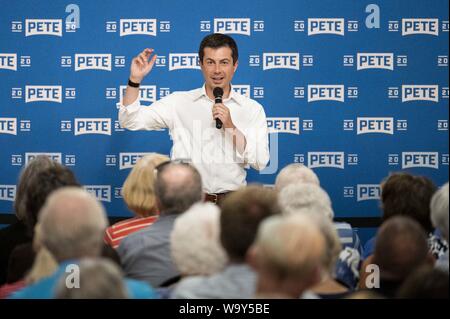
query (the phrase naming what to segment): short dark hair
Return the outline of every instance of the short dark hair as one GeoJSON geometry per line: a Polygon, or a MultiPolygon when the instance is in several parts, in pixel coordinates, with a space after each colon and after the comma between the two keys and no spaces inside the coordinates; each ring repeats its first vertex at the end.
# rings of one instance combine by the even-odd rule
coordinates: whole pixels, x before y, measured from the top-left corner
{"type": "Polygon", "coordinates": [[[222,47],[229,47],[232,51],[233,65],[238,61],[238,50],[236,42],[230,36],[219,33],[214,33],[204,37],[200,44],[199,50],[198,55],[199,53],[199,59],[200,63],[203,63],[204,53],[204,48],[208,47],[216,49],[222,47]]]}
{"type": "Polygon", "coordinates": [[[397,172],[389,176],[382,184],[381,198],[383,213],[383,222],[393,216],[403,215],[412,218],[418,222],[428,234],[433,230],[430,215],[430,205],[431,199],[437,188],[429,178],[422,176],[414,176],[408,173],[402,172],[397,172]]]}
{"type": "Polygon", "coordinates": [[[165,162],[157,168],[158,171],[155,183],[155,194],[159,202],[162,213],[183,213],[195,203],[201,200],[203,195],[202,188],[202,182],[200,174],[194,166],[184,163],[165,162]],[[170,171],[178,168],[186,169],[189,174],[176,179],[173,178],[170,171]]]}
{"type": "Polygon", "coordinates": [[[56,162],[54,166],[43,170],[37,174],[33,180],[31,180],[26,191],[26,199],[25,203],[26,209],[26,215],[24,216],[24,220],[28,232],[32,237],[34,233],[34,227],[37,222],[39,212],[43,206],[48,196],[54,191],[65,186],[81,186],[78,182],[73,172],[68,168],[56,162]]]}
{"type": "Polygon", "coordinates": [[[381,278],[389,280],[402,281],[416,268],[426,263],[428,254],[428,246],[426,234],[422,228],[417,222],[410,218],[402,216],[396,216],[391,218],[382,224],[377,234],[376,239],[373,263],[379,266],[381,273],[381,278]]]}
{"type": "Polygon", "coordinates": [[[220,239],[222,244],[230,259],[236,262],[244,262],[247,251],[255,239],[261,221],[270,216],[282,213],[277,202],[277,196],[274,190],[255,185],[251,185],[240,189],[232,193],[225,198],[221,204],[221,209],[220,224],[221,230],[220,239]]]}

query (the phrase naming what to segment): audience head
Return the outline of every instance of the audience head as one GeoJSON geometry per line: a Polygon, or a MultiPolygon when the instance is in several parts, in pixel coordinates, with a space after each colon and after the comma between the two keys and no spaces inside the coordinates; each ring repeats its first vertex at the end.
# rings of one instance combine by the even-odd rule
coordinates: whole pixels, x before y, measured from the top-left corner
{"type": "Polygon", "coordinates": [[[281,208],[284,214],[294,214],[302,211],[303,210],[313,210],[319,214],[323,215],[330,220],[332,220],[334,216],[331,201],[327,193],[318,185],[310,183],[296,183],[285,186],[278,196],[278,200],[281,208]]]}
{"type": "Polygon", "coordinates": [[[444,185],[433,195],[430,206],[431,214],[431,218],[433,226],[437,228],[441,233],[445,240],[449,241],[449,184],[448,182],[444,185]]]}
{"type": "Polygon", "coordinates": [[[220,236],[221,243],[225,250],[231,262],[241,263],[245,262],[245,257],[248,249],[253,242],[255,238],[260,222],[266,218],[280,213],[280,209],[277,203],[276,193],[271,189],[265,188],[261,186],[251,185],[233,192],[224,199],[221,205],[222,211],[220,217],[220,227],[221,231],[220,236]]]}
{"type": "Polygon", "coordinates": [[[160,210],[162,212],[171,212],[182,213],[195,203],[203,200],[202,183],[201,178],[199,173],[195,167],[191,165],[181,163],[179,164],[170,162],[162,165],[156,169],[158,170],[155,186],[155,192],[160,210]]]}
{"type": "Polygon", "coordinates": [[[430,266],[430,264],[417,269],[407,278],[399,289],[397,294],[399,298],[416,299],[449,299],[449,273],[430,266]]]}
{"type": "Polygon", "coordinates": [[[125,299],[129,298],[127,290],[121,270],[112,262],[106,259],[96,258],[95,259],[87,258],[80,261],[79,266],[80,279],[78,288],[69,288],[66,283],[67,279],[65,275],[62,275],[57,285],[55,296],[56,299],[125,299]]]}
{"type": "Polygon", "coordinates": [[[297,163],[293,163],[288,165],[281,170],[277,176],[275,182],[275,188],[278,192],[282,189],[288,185],[295,183],[309,183],[317,185],[320,185],[319,178],[314,172],[314,171],[302,164],[297,163]]]}
{"type": "Polygon", "coordinates": [[[153,215],[157,212],[155,192],[155,167],[170,160],[168,157],[160,154],[155,153],[150,155],[147,155],[138,160],[126,179],[123,185],[123,198],[129,209],[141,217],[147,217],[153,215]]]}
{"type": "Polygon", "coordinates": [[[398,216],[391,218],[383,223],[377,233],[375,248],[373,259],[373,263],[379,266],[380,270],[380,275],[382,279],[397,281],[402,281],[414,270],[418,267],[429,261],[427,238],[424,231],[417,222],[410,218],[398,216]]]}
{"type": "Polygon", "coordinates": [[[225,265],[227,260],[225,252],[220,243],[219,236],[220,232],[219,223],[220,212],[217,206],[210,203],[197,203],[190,208],[176,219],[173,230],[171,234],[171,251],[174,262],[182,275],[210,275],[219,272],[225,265]]]}
{"type": "Polygon", "coordinates": [[[18,183],[17,188],[14,204],[14,210],[16,215],[19,220],[24,220],[26,217],[27,211],[26,207],[27,191],[29,183],[34,180],[36,175],[42,171],[53,166],[57,163],[53,161],[47,156],[43,155],[38,155],[27,164],[21,171],[18,183]]]}
{"type": "Polygon", "coordinates": [[[403,215],[412,218],[418,222],[428,234],[432,232],[433,228],[431,223],[430,214],[430,202],[433,195],[437,188],[429,178],[421,176],[414,176],[408,173],[400,172],[390,175],[381,185],[382,190],[381,194],[381,198],[383,213],[383,219],[384,221],[393,216],[403,215]]]}
{"type": "Polygon", "coordinates": [[[326,248],[325,240],[315,222],[309,217],[305,215],[292,215],[290,216],[275,216],[267,219],[261,223],[256,240],[249,252],[249,259],[258,272],[258,293],[262,293],[275,292],[274,289],[279,293],[283,293],[294,298],[298,298],[306,289],[316,284],[320,281],[323,262],[326,248]]]}
{"type": "Polygon", "coordinates": [[[85,257],[95,257],[100,254],[103,244],[103,235],[107,225],[107,221],[105,211],[98,201],[90,194],[81,188],[71,187],[67,187],[56,191],[50,195],[40,213],[40,225],[42,233],[40,235],[42,243],[52,254],[58,262],[70,259],[79,259],[85,257]]]}
{"type": "Polygon", "coordinates": [[[62,187],[69,186],[80,186],[76,179],[76,177],[70,169],[58,163],[54,163],[52,166],[42,170],[38,173],[28,182],[28,186],[26,192],[26,201],[25,205],[26,213],[24,216],[24,221],[30,234],[34,234],[34,228],[37,221],[39,212],[49,195],[54,191],[62,187]]]}

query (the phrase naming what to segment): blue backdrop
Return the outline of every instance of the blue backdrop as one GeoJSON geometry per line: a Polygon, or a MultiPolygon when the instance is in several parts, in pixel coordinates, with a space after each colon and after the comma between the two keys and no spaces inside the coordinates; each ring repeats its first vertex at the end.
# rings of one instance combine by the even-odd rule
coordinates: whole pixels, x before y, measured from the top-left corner
{"type": "Polygon", "coordinates": [[[117,104],[128,79],[130,60],[145,47],[154,48],[159,57],[156,66],[143,83],[142,97],[149,103],[177,90],[189,90],[203,85],[196,55],[201,38],[212,32],[230,33],[236,40],[240,51],[239,66],[233,82],[239,91],[259,101],[264,107],[271,130],[271,162],[264,175],[250,170],[247,181],[272,184],[279,169],[292,162],[302,162],[314,169],[332,200],[337,217],[379,217],[379,183],[389,172],[403,170],[428,176],[439,186],[448,179],[448,0],[420,1],[416,0],[392,1],[303,1],[295,0],[269,1],[118,1],[6,1],[0,0],[0,212],[11,213],[17,179],[20,169],[37,153],[45,153],[73,169],[80,181],[103,202],[110,216],[125,216],[129,214],[120,196],[123,182],[137,158],[146,152],[170,153],[171,142],[167,132],[126,132],[117,125],[117,104]]]}

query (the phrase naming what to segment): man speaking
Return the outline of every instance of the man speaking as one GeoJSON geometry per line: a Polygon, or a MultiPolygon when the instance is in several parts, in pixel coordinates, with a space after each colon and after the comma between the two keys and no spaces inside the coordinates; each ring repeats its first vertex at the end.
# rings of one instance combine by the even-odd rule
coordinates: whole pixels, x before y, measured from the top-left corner
{"type": "Polygon", "coordinates": [[[157,57],[153,50],[147,48],[132,60],[128,85],[123,100],[119,105],[119,120],[122,127],[132,130],[152,130],[168,128],[173,141],[171,158],[189,161],[197,168],[201,175],[206,199],[215,202],[221,201],[226,194],[246,184],[246,173],[245,168],[249,166],[261,171],[267,164],[269,160],[268,133],[265,113],[263,107],[257,102],[233,91],[231,81],[238,66],[238,49],[234,40],[227,35],[215,33],[207,36],[202,40],[199,50],[199,61],[205,82],[203,87],[189,91],[175,92],[155,102],[150,107],[139,105],[139,86],[143,79],[152,69],[157,57]]]}

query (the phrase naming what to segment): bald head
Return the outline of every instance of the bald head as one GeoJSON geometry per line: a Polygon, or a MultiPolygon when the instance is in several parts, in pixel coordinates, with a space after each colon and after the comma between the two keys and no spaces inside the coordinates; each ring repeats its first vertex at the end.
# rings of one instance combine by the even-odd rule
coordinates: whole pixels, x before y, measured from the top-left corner
{"type": "Polygon", "coordinates": [[[107,225],[107,221],[104,209],[94,197],[81,188],[69,187],[59,189],[50,195],[40,213],[39,220],[42,233],[42,242],[55,257],[59,261],[95,256],[99,255],[101,249],[103,233],[107,225]]]}
{"type": "Polygon", "coordinates": [[[155,185],[155,193],[158,199],[160,205],[160,209],[163,213],[168,211],[182,213],[195,203],[202,200],[203,195],[201,178],[197,170],[193,166],[185,164],[177,164],[171,163],[166,165],[165,165],[159,170],[155,185]]]}

